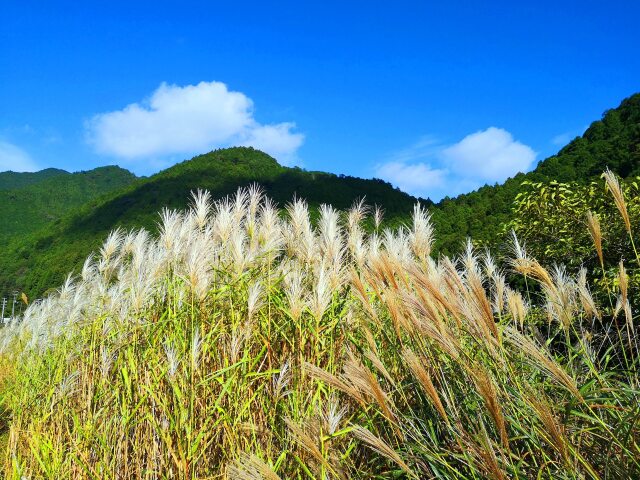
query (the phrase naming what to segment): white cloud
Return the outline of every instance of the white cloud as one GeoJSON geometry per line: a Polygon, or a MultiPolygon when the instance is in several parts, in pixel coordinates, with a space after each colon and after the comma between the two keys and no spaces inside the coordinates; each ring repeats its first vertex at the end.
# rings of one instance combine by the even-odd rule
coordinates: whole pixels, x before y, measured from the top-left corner
{"type": "Polygon", "coordinates": [[[503,129],[491,127],[466,136],[460,141],[452,145],[444,145],[436,141],[431,137],[426,137],[409,148],[400,151],[375,168],[376,176],[385,179],[411,194],[438,200],[447,195],[451,196],[473,190],[487,183],[499,182],[519,172],[526,172],[532,167],[537,154],[528,146],[516,141],[510,133],[503,129]]]}
{"type": "Polygon", "coordinates": [[[20,172],[30,172],[37,171],[38,167],[27,152],[17,146],[2,140],[0,140],[0,171],[5,171],[10,170],[20,172]]]}
{"type": "Polygon", "coordinates": [[[404,161],[390,161],[378,166],[376,170],[376,176],[388,181],[402,190],[410,193],[425,192],[435,189],[439,189],[445,180],[447,174],[446,170],[431,168],[428,164],[422,163],[418,163],[410,164],[404,161]]]}
{"type": "Polygon", "coordinates": [[[536,154],[530,147],[514,140],[512,135],[505,130],[493,126],[485,130],[474,133],[467,136],[459,142],[447,148],[442,151],[443,158],[451,168],[460,176],[473,178],[479,181],[494,182],[501,181],[520,172],[527,171],[533,164],[536,154]]]}
{"type": "Polygon", "coordinates": [[[302,144],[304,140],[304,135],[299,133],[293,133],[292,131],[295,127],[294,123],[287,122],[274,125],[259,125],[249,131],[247,139],[241,143],[245,146],[251,146],[268,153],[285,165],[290,165],[297,162],[296,152],[302,144]]]}
{"type": "Polygon", "coordinates": [[[416,142],[408,147],[394,153],[391,157],[390,161],[401,162],[405,163],[410,162],[414,162],[418,160],[432,157],[442,149],[442,144],[435,136],[423,136],[416,142]]]}
{"type": "Polygon", "coordinates": [[[277,158],[292,159],[304,140],[303,134],[292,132],[296,125],[290,122],[262,125],[253,118],[253,101],[242,93],[231,91],[222,82],[202,82],[196,85],[178,86],[164,83],[144,102],[131,104],[120,110],[96,115],[86,124],[89,141],[99,153],[115,156],[133,163],[146,164],[150,159],[157,162],[159,158],[182,154],[186,155],[206,152],[215,148],[236,145],[249,145],[263,150],[277,158]]]}

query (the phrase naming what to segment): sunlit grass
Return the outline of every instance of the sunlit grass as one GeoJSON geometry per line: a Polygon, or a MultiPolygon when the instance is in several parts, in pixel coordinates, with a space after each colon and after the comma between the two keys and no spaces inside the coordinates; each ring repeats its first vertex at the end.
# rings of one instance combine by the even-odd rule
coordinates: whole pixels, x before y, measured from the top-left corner
{"type": "Polygon", "coordinates": [[[163,212],[158,239],[144,232],[113,232],[97,257],[88,259],[80,276],[67,282],[58,293],[30,306],[22,321],[8,327],[2,334],[2,419],[8,431],[4,471],[7,478],[238,478],[242,479],[411,478],[632,478],[640,476],[640,417],[636,338],[626,291],[618,292],[625,317],[605,326],[583,275],[573,278],[561,268],[549,270],[528,256],[516,240],[510,269],[527,277],[528,293],[510,287],[505,273],[488,254],[480,255],[470,246],[460,259],[431,258],[432,229],[426,211],[416,206],[413,224],[405,229],[378,231],[379,212],[375,213],[376,232],[365,234],[362,225],[368,213],[362,202],[344,214],[323,206],[316,227],[311,224],[306,203],[297,200],[287,207],[286,219],[254,188],[213,204],[206,193],[197,194],[190,212],[163,212]]]}

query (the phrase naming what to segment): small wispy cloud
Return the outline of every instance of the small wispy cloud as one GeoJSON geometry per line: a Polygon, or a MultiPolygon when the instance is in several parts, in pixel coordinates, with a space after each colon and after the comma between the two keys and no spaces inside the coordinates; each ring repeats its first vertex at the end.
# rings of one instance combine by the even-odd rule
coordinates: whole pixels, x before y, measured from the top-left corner
{"type": "Polygon", "coordinates": [[[487,183],[499,182],[519,172],[528,171],[534,164],[537,155],[532,148],[514,139],[508,131],[494,126],[468,135],[454,145],[446,145],[438,142],[432,137],[425,137],[408,148],[396,152],[375,168],[375,175],[386,180],[411,194],[438,200],[447,195],[454,195],[475,189],[487,183]]]}
{"type": "Polygon", "coordinates": [[[271,125],[255,125],[250,129],[242,134],[246,138],[241,140],[240,146],[251,146],[267,153],[274,157],[281,163],[287,165],[298,163],[297,151],[304,141],[304,135],[293,132],[296,127],[295,123],[288,122],[271,125]]]}
{"type": "Polygon", "coordinates": [[[436,136],[422,136],[419,140],[407,147],[395,152],[389,157],[389,161],[408,163],[409,162],[415,162],[422,159],[431,158],[442,149],[442,143],[436,136]]]}
{"type": "Polygon", "coordinates": [[[447,179],[448,171],[443,169],[435,169],[425,163],[409,163],[402,161],[391,161],[379,165],[375,172],[377,176],[390,182],[404,191],[416,194],[440,189],[443,184],[447,179]]]}
{"type": "Polygon", "coordinates": [[[0,139],[0,171],[5,171],[9,170],[19,172],[31,172],[36,171],[39,169],[36,163],[26,151],[16,145],[0,139]]]}
{"type": "Polygon", "coordinates": [[[150,162],[157,163],[172,156],[202,153],[216,148],[234,145],[252,146],[265,151],[285,163],[295,162],[297,151],[304,141],[304,135],[295,131],[295,123],[260,124],[254,117],[252,100],[241,92],[232,91],[223,83],[214,81],[184,86],[161,84],[146,101],[131,104],[119,110],[96,115],[86,123],[87,139],[98,153],[118,157],[133,166],[142,168],[150,162]]]}

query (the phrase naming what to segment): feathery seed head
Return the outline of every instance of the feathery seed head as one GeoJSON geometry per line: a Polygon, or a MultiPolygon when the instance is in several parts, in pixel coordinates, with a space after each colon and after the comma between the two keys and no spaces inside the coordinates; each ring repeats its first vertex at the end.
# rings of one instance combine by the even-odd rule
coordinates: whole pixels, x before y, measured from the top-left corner
{"type": "Polygon", "coordinates": [[[627,232],[631,233],[631,226],[630,219],[624,195],[616,175],[608,168],[601,176],[605,179],[606,187],[611,193],[615,204],[623,219],[627,232]]]}
{"type": "Polygon", "coordinates": [[[423,261],[430,255],[434,238],[434,231],[431,222],[431,214],[418,203],[414,206],[413,215],[413,222],[412,231],[410,237],[411,247],[416,258],[423,261]]]}
{"type": "Polygon", "coordinates": [[[247,310],[249,319],[253,318],[256,312],[264,305],[263,292],[263,288],[261,284],[256,281],[250,286],[248,290],[247,301],[247,310]]]}
{"type": "Polygon", "coordinates": [[[164,348],[165,354],[167,361],[168,369],[167,373],[168,373],[170,379],[174,378],[176,374],[178,369],[179,363],[178,357],[174,347],[168,343],[165,343],[164,348]]]}
{"type": "Polygon", "coordinates": [[[195,192],[191,192],[192,199],[191,212],[199,229],[203,229],[207,224],[211,210],[211,196],[209,191],[199,189],[195,192]]]}
{"type": "Polygon", "coordinates": [[[373,219],[374,217],[374,225],[377,232],[380,228],[384,217],[384,209],[378,205],[375,205],[373,219]]]}
{"type": "Polygon", "coordinates": [[[604,267],[604,262],[602,244],[602,237],[600,223],[598,216],[594,212],[588,211],[586,215],[588,229],[591,237],[594,243],[599,260],[602,267],[604,267]]]}
{"type": "Polygon", "coordinates": [[[197,367],[201,359],[201,353],[202,341],[200,331],[200,327],[196,328],[192,338],[191,345],[191,361],[193,367],[197,367]]]}

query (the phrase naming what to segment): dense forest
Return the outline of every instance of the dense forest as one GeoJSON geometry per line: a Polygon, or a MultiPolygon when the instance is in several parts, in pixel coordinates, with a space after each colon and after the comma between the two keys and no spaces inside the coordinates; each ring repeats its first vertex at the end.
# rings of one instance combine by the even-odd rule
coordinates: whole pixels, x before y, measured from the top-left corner
{"type": "Polygon", "coordinates": [[[505,227],[513,217],[512,207],[517,194],[522,191],[524,182],[573,182],[588,184],[599,176],[607,168],[624,178],[640,176],[640,93],[621,101],[619,107],[606,111],[601,119],[592,123],[582,136],[576,138],[554,155],[540,162],[533,171],[519,174],[499,185],[485,186],[476,191],[453,198],[445,198],[432,208],[434,222],[439,233],[436,243],[437,249],[448,254],[459,252],[464,238],[471,238],[478,243],[495,246],[504,242],[505,227]]]}
{"type": "Polygon", "coordinates": [[[38,231],[50,223],[60,218],[89,201],[111,192],[116,191],[134,182],[136,178],[132,173],[119,167],[111,166],[71,174],[61,170],[49,169],[34,173],[0,172],[0,244],[7,243],[12,239],[19,241],[24,235],[38,231]]]}
{"type": "MultiPolygon", "coordinates": [[[[251,148],[240,147],[219,150],[185,161],[148,178],[137,179],[124,188],[117,188],[74,209],[69,214],[11,242],[0,253],[0,291],[24,290],[29,297],[40,296],[48,289],[60,285],[69,271],[78,269],[87,255],[98,248],[109,231],[116,227],[126,228],[145,227],[154,232],[159,220],[158,212],[161,208],[178,209],[186,207],[191,191],[204,188],[218,198],[235,193],[236,188],[258,183],[280,207],[297,197],[306,199],[314,210],[322,203],[330,203],[337,208],[346,208],[364,197],[369,204],[383,207],[387,225],[396,225],[406,220],[417,199],[380,180],[369,180],[281,166],[272,157],[251,148]]],[[[49,191],[47,183],[62,177],[55,177],[22,189],[49,191]]],[[[20,216],[20,210],[7,208],[11,215],[20,216]]]]}
{"type": "Polygon", "coordinates": [[[325,202],[342,210],[363,197],[368,205],[384,208],[386,225],[395,226],[408,222],[413,205],[419,201],[430,210],[436,233],[434,252],[451,255],[461,252],[467,238],[472,238],[476,245],[503,246],[517,209],[516,198],[534,183],[567,182],[582,186],[591,184],[606,168],[626,179],[640,174],[640,93],[623,100],[620,106],[604,113],[602,119],[592,123],[583,135],[573,140],[556,154],[540,162],[533,171],[519,174],[499,185],[487,185],[471,193],[444,199],[436,204],[427,199],[417,199],[394,188],[386,182],[285,167],[266,154],[250,148],[232,148],[215,151],[183,162],[148,178],[135,179],[128,172],[112,167],[72,175],[56,170],[47,170],[33,174],[0,174],[1,217],[11,232],[22,235],[11,242],[6,233],[0,239],[4,246],[0,252],[0,291],[24,291],[31,297],[38,296],[62,283],[67,273],[73,269],[77,272],[88,253],[97,250],[108,232],[118,226],[127,229],[143,226],[154,232],[159,219],[157,211],[162,208],[177,209],[186,207],[190,192],[199,189],[209,190],[216,199],[234,193],[238,187],[259,183],[265,191],[281,208],[297,196],[306,199],[313,210],[325,202]]]}
{"type": "Polygon", "coordinates": [[[12,171],[0,172],[0,190],[12,190],[19,189],[26,186],[38,183],[46,179],[58,176],[70,175],[70,173],[64,170],[53,168],[49,168],[35,172],[14,172],[12,171]]]}

